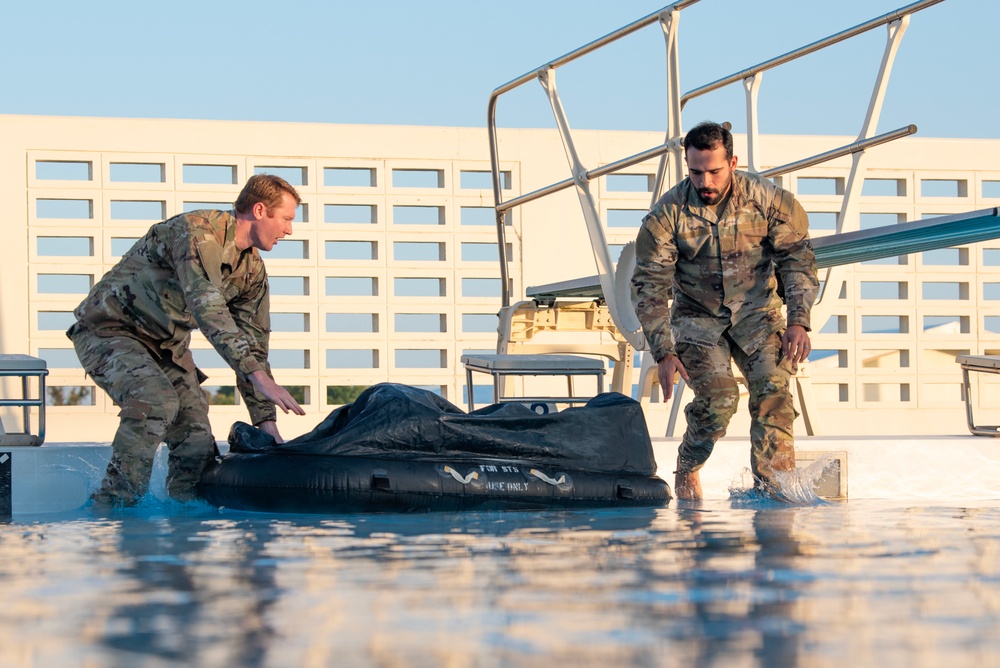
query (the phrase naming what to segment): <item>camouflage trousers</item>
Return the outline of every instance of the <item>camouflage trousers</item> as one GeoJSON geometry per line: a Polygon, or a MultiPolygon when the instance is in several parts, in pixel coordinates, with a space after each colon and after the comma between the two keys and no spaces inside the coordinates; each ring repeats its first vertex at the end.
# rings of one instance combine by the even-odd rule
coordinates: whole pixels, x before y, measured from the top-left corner
{"type": "Polygon", "coordinates": [[[751,454],[751,467],[757,486],[770,486],[775,472],[794,468],[793,423],[798,414],[794,407],[789,382],[796,371],[793,364],[783,358],[781,350],[781,332],[773,334],[751,355],[747,355],[729,336],[727,331],[713,349],[680,343],[675,348],[690,377],[689,385],[696,396],[685,409],[687,428],[679,448],[678,471],[696,471],[702,467],[711,454],[718,439],[725,435],[728,425],[738,406],[739,390],[731,367],[734,360],[747,382],[749,395],[751,454]]]}
{"type": "Polygon", "coordinates": [[[196,371],[188,371],[176,365],[169,356],[158,357],[139,341],[126,336],[102,337],[75,326],[69,333],[85,371],[112,399],[120,409],[120,423],[112,444],[112,455],[101,486],[93,495],[96,502],[130,507],[147,493],[156,451],[162,441],[169,447],[167,489],[171,497],[185,502],[197,497],[197,484],[204,470],[218,452],[208,419],[209,405],[196,371]]]}

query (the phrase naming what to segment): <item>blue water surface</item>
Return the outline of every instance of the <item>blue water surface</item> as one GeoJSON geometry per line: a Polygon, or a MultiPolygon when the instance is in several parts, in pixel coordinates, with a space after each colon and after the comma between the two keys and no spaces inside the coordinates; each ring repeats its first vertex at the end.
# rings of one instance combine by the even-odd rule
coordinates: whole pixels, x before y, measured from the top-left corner
{"type": "Polygon", "coordinates": [[[870,501],[792,505],[746,498],[645,509],[524,512],[276,516],[151,500],[138,509],[105,513],[82,511],[69,516],[20,517],[0,526],[0,665],[397,666],[668,666],[1000,665],[1000,502],[958,507],[870,501]]]}

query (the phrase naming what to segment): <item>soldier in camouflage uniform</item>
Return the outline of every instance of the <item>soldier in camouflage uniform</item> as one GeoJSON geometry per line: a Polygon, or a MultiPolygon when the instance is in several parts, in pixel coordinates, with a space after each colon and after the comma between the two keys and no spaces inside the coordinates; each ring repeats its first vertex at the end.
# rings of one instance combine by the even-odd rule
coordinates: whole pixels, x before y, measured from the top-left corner
{"type": "Polygon", "coordinates": [[[676,373],[693,388],[695,397],[685,410],[688,426],[680,444],[674,490],[680,499],[701,499],[699,472],[737,409],[738,389],[730,364],[734,361],[747,381],[751,419],[751,465],[757,487],[768,493],[776,493],[775,472],[794,468],[793,423],[797,413],[792,402],[790,379],[810,352],[810,311],[818,292],[817,268],[808,232],[808,217],[791,193],[756,175],[737,171],[730,131],[715,123],[701,123],[685,135],[684,146],[689,175],[657,201],[643,221],[636,243],[636,268],[632,278],[633,301],[658,369],[659,382],[667,400],[671,397],[676,373]],[[788,309],[785,317],[781,312],[783,301],[788,309]]]}
{"type": "Polygon", "coordinates": [[[305,412],[288,392],[274,381],[267,361],[270,326],[267,274],[258,250],[270,250],[279,239],[291,233],[299,196],[292,186],[274,175],[255,175],[248,181],[236,201],[234,211],[199,210],[179,215],[153,226],[98,283],[75,311],[76,322],[67,332],[87,373],[120,406],[120,424],[113,441],[113,453],[101,486],[91,497],[100,505],[133,506],[146,493],[157,446],[165,440],[169,448],[168,493],[182,502],[194,498],[201,473],[217,452],[208,417],[208,399],[199,384],[207,378],[195,365],[189,346],[192,329],[199,328],[236,373],[238,387],[246,403],[253,423],[279,440],[275,406],[301,415],[305,412]]]}

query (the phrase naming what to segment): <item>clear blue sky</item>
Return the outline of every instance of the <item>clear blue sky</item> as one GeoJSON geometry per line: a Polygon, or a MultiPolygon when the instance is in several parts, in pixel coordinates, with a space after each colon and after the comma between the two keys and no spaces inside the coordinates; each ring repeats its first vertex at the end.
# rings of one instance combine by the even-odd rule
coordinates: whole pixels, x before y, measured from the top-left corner
{"type": "MultiPolygon", "coordinates": [[[[5,5],[0,50],[4,75],[0,113],[463,126],[484,127],[489,92],[519,75],[668,4],[662,0],[507,0],[487,3],[476,0],[289,0],[282,2],[223,0],[173,0],[169,2],[34,0],[5,5]]],[[[997,39],[1000,5],[996,0],[947,0],[914,15],[898,56],[879,132],[916,122],[925,137],[1000,137],[997,39]]],[[[703,0],[680,14],[682,86],[683,92],[908,4],[903,0],[703,0]]],[[[884,27],[766,75],[761,92],[761,132],[857,135],[885,41],[884,27]]],[[[573,128],[663,130],[664,42],[655,26],[559,73],[559,84],[573,128]]],[[[745,129],[742,86],[736,85],[687,106],[684,127],[704,119],[730,120],[738,132],[745,129]]],[[[498,116],[502,126],[545,127],[553,124],[540,86],[503,98],[498,116]]]]}

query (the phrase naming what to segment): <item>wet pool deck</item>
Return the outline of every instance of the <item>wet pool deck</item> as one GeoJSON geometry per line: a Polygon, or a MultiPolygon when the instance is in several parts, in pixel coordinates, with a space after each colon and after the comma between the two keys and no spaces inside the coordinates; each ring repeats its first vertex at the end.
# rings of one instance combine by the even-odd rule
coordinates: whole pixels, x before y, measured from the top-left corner
{"type": "MultiPolygon", "coordinates": [[[[796,447],[800,469],[808,467],[818,460],[836,462],[822,481],[823,495],[831,498],[912,500],[937,503],[1000,499],[1000,438],[955,435],[951,436],[815,436],[797,438],[796,447]]],[[[65,512],[81,509],[100,480],[111,452],[108,443],[47,443],[39,447],[17,446],[0,448],[0,459],[9,452],[9,463],[0,461],[0,474],[9,465],[11,511],[12,515],[65,512]]],[[[749,483],[749,440],[735,437],[721,440],[701,475],[705,499],[729,499],[731,488],[746,488],[749,483]]],[[[671,484],[679,438],[653,438],[654,453],[659,466],[658,474],[671,484]]],[[[165,448],[161,446],[150,491],[162,499],[165,448]]]]}
{"type": "MultiPolygon", "coordinates": [[[[946,502],[1000,499],[1000,439],[969,435],[937,436],[809,436],[796,438],[797,463],[802,469],[819,460],[827,461],[831,458],[839,460],[842,490],[848,499],[889,499],[946,502]]],[[[711,458],[700,474],[705,499],[727,499],[731,487],[743,488],[749,486],[749,438],[726,438],[719,441],[711,458]]],[[[673,485],[672,468],[680,438],[654,438],[654,451],[659,467],[659,475],[673,485]]]]}

